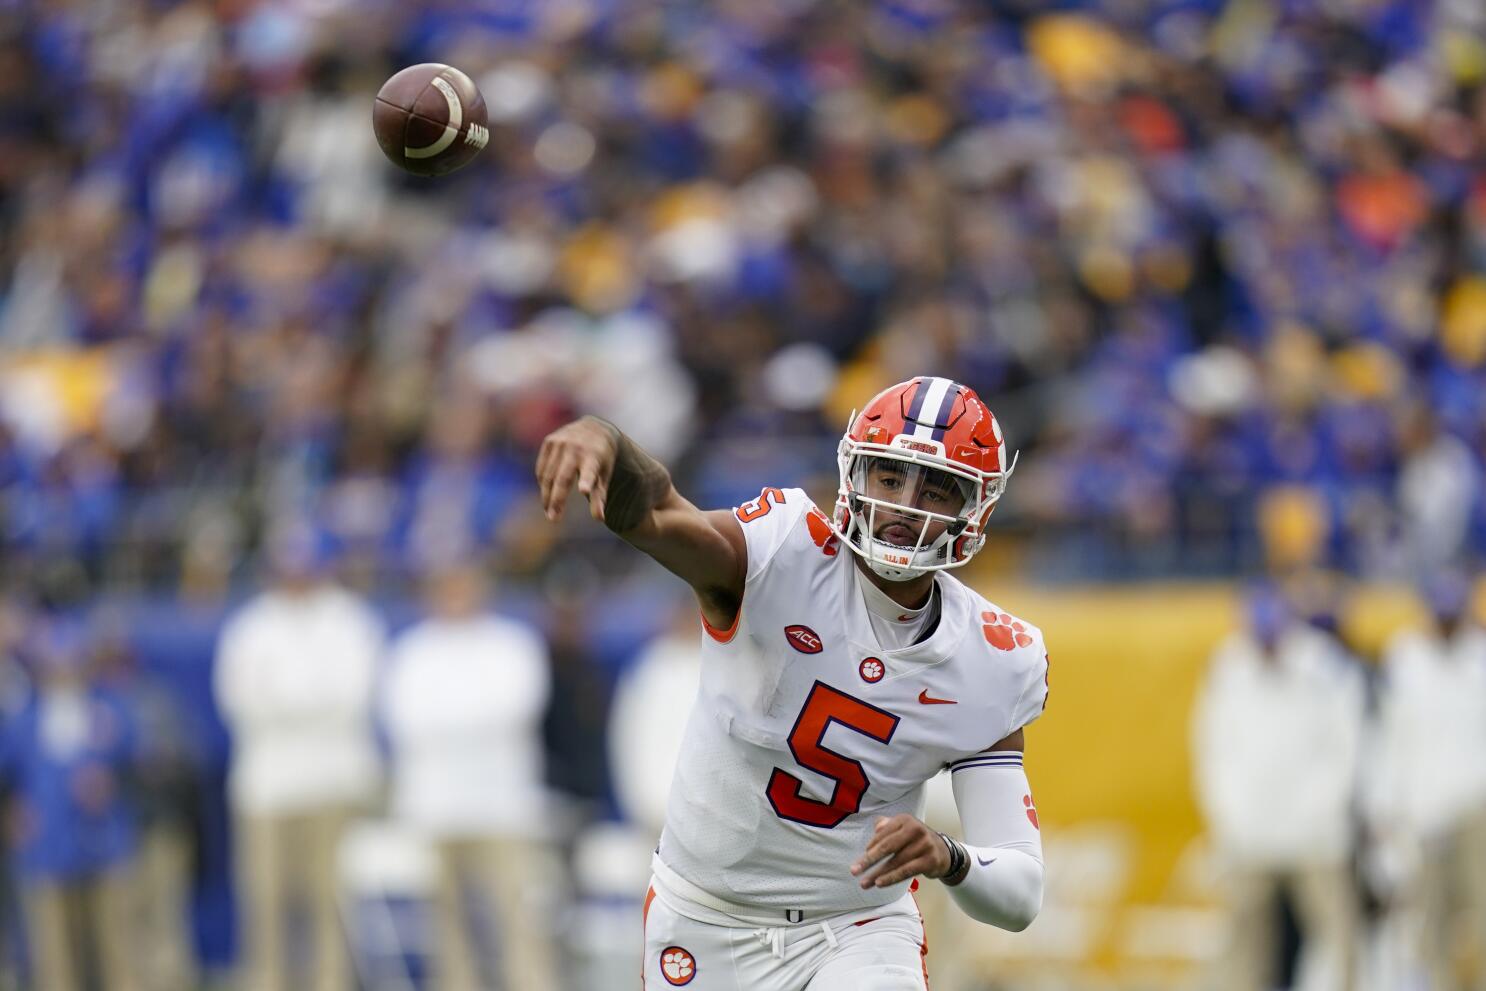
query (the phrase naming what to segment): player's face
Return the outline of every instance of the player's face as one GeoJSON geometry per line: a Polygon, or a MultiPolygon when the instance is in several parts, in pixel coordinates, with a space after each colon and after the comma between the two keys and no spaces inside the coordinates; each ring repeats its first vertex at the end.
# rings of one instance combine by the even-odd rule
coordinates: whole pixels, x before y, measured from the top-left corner
{"type": "MultiPolygon", "coordinates": [[[[854,473],[855,488],[865,497],[931,513],[939,517],[959,517],[969,502],[971,482],[935,468],[912,464],[890,458],[864,457],[854,473]]],[[[922,542],[925,547],[938,539],[948,525],[948,520],[927,518],[914,513],[899,513],[879,506],[871,519],[874,539],[900,546],[912,546],[919,543],[921,534],[927,529],[922,542]]]]}

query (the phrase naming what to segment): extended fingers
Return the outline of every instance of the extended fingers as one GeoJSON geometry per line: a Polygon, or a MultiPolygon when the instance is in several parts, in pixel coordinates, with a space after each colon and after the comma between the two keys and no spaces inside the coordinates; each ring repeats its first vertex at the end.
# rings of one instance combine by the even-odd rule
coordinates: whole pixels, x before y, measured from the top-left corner
{"type": "Polygon", "coordinates": [[[579,471],[579,456],[573,449],[567,448],[555,455],[555,465],[551,470],[550,480],[543,499],[544,509],[549,519],[555,521],[560,519],[570,491],[579,471]]]}
{"type": "Polygon", "coordinates": [[[590,511],[594,519],[600,522],[604,522],[607,496],[608,476],[601,470],[595,479],[591,490],[588,495],[590,511]]]}
{"type": "Polygon", "coordinates": [[[578,479],[578,492],[587,498],[591,515],[595,520],[602,521],[604,517],[604,507],[608,481],[605,463],[597,454],[585,452],[581,457],[578,479]]]}
{"type": "Polygon", "coordinates": [[[546,469],[556,446],[556,443],[549,434],[542,442],[535,465],[534,472],[540,484],[544,483],[546,469]]]}
{"type": "Polygon", "coordinates": [[[568,498],[575,483],[581,495],[588,499],[590,511],[595,518],[602,521],[607,499],[607,491],[616,445],[613,429],[587,417],[563,426],[545,438],[538,453],[535,468],[542,508],[548,519],[554,521],[561,518],[568,498]]]}

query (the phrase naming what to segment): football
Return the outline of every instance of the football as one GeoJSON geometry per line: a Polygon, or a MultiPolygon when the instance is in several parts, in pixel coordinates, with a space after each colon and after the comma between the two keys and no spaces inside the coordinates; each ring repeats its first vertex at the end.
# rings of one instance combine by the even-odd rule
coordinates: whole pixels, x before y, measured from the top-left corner
{"type": "Polygon", "coordinates": [[[467,165],[488,143],[487,111],[483,98],[471,77],[458,69],[440,63],[423,63],[404,68],[385,82],[378,93],[373,108],[373,125],[378,144],[389,159],[403,169],[421,176],[441,176],[467,165]]]}

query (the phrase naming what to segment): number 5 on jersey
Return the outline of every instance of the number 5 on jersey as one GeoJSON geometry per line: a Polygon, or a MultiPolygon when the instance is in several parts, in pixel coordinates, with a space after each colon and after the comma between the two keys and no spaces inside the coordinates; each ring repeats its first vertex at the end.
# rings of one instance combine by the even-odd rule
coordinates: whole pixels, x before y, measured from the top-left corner
{"type": "Polygon", "coordinates": [[[889,742],[899,721],[899,717],[846,694],[817,680],[810,692],[788,739],[791,752],[800,765],[834,781],[834,786],[829,801],[823,802],[802,796],[803,781],[778,767],[773,770],[765,793],[776,814],[785,819],[820,828],[833,828],[858,811],[869,783],[862,763],[821,746],[824,736],[832,721],[884,744],[889,742]]]}
{"type": "Polygon", "coordinates": [[[773,487],[765,487],[758,498],[744,503],[735,510],[735,515],[740,522],[748,523],[766,516],[774,506],[785,504],[785,495],[780,489],[773,487]]]}

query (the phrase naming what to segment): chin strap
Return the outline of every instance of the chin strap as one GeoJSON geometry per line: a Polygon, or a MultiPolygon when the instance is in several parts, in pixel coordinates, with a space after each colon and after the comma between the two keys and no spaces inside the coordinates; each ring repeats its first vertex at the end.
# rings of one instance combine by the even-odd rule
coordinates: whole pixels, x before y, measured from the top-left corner
{"type": "MultiPolygon", "coordinates": [[[[929,567],[901,566],[886,563],[873,554],[870,546],[889,547],[901,551],[907,550],[878,540],[871,534],[870,517],[876,506],[868,507],[857,492],[846,495],[846,506],[849,515],[845,526],[839,528],[842,539],[879,577],[896,582],[909,581],[936,570],[940,570],[940,566],[929,567]]],[[[943,555],[942,564],[951,566],[950,558],[956,541],[969,526],[970,521],[964,517],[958,517],[946,525],[945,533],[934,544],[916,548],[907,556],[914,559],[923,554],[943,555]]]]}

